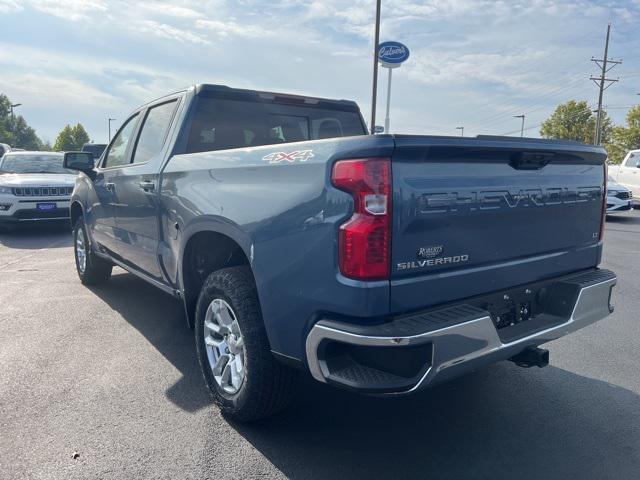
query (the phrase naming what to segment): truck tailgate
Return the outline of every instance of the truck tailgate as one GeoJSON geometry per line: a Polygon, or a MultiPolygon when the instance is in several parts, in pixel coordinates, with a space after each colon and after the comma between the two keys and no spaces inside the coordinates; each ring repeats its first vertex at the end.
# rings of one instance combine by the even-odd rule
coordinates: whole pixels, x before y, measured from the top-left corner
{"type": "Polygon", "coordinates": [[[599,263],[602,248],[600,229],[602,220],[606,153],[602,148],[562,142],[481,137],[470,139],[438,137],[395,136],[396,147],[392,158],[393,208],[391,284],[391,308],[394,313],[435,305],[592,267],[599,263]]]}

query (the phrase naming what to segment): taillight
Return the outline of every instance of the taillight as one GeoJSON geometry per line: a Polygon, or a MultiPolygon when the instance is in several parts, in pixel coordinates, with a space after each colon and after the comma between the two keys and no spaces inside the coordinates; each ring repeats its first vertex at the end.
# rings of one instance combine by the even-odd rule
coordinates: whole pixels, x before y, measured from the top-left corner
{"type": "Polygon", "coordinates": [[[338,161],[334,166],[332,176],[333,185],[340,189],[351,193],[354,199],[354,212],[351,218],[339,228],[339,264],[341,273],[347,277],[362,280],[371,280],[389,278],[390,256],[391,180],[391,164],[389,158],[368,158],[338,161]]]}
{"type": "Polygon", "coordinates": [[[602,192],[602,211],[600,228],[599,235],[599,240],[603,240],[605,224],[606,220],[607,202],[607,194],[608,172],[608,167],[606,163],[604,165],[604,178],[602,192]]]}

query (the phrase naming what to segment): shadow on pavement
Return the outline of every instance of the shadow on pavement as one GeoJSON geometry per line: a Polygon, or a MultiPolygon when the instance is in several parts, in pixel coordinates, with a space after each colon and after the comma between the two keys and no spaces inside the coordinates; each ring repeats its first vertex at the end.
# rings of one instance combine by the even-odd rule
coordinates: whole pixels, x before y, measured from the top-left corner
{"type": "Polygon", "coordinates": [[[175,299],[129,273],[115,274],[106,284],[91,288],[93,292],[121,315],[129,324],[135,328],[172,364],[181,372],[183,378],[166,391],[167,398],[180,408],[186,411],[193,412],[210,405],[212,402],[206,389],[197,361],[192,330],[187,327],[181,303],[175,299]]]}
{"type": "Polygon", "coordinates": [[[297,405],[278,417],[255,426],[233,425],[236,429],[289,478],[367,478],[497,479],[552,478],[637,478],[640,467],[640,396],[614,385],[580,376],[552,366],[541,370],[524,370],[505,362],[406,398],[385,399],[357,396],[307,381],[302,387],[297,405]]]}
{"type": "Polygon", "coordinates": [[[27,225],[21,226],[8,232],[0,231],[0,245],[13,249],[32,250],[30,249],[57,248],[68,247],[72,245],[72,239],[71,230],[66,221],[65,223],[42,225],[27,225]]]}
{"type": "Polygon", "coordinates": [[[640,212],[636,211],[630,211],[626,212],[622,212],[617,214],[607,214],[606,219],[607,223],[620,224],[640,224],[640,212]]]}
{"type": "MultiPolygon", "coordinates": [[[[294,404],[282,414],[255,425],[232,424],[233,428],[285,475],[293,479],[380,478],[456,478],[518,479],[535,478],[636,478],[640,467],[640,396],[626,389],[551,366],[544,369],[520,369],[507,361],[409,397],[389,398],[364,397],[330,388],[303,377],[294,404]]],[[[193,412],[211,405],[197,363],[191,330],[185,326],[180,303],[130,274],[118,274],[108,284],[92,290],[118,312],[182,373],[182,379],[166,391],[167,398],[184,411],[193,412]]],[[[205,451],[214,452],[227,443],[213,434],[207,440],[205,451]]],[[[205,458],[203,467],[216,471],[218,459],[212,454],[205,458]]]]}

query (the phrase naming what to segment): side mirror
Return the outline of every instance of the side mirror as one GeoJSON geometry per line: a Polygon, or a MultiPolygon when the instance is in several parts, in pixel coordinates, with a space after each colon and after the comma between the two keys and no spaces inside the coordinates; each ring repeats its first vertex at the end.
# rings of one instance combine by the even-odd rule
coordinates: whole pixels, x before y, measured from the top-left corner
{"type": "Polygon", "coordinates": [[[87,173],[94,170],[94,161],[93,154],[89,152],[65,152],[63,166],[68,169],[75,170],[87,173]]]}

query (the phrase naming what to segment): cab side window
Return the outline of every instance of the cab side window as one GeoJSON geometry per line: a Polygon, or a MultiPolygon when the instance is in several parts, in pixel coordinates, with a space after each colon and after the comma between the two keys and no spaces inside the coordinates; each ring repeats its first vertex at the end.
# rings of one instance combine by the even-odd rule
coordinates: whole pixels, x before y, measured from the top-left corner
{"type": "Polygon", "coordinates": [[[124,125],[118,131],[106,154],[103,166],[106,167],[111,167],[120,166],[129,163],[127,160],[127,149],[135,128],[138,116],[137,112],[134,116],[130,117],[124,125]]]}
{"type": "Polygon", "coordinates": [[[146,115],[139,137],[134,150],[132,163],[140,163],[147,162],[156,155],[160,153],[165,142],[177,105],[177,100],[173,100],[150,108],[146,115]]]}
{"type": "Polygon", "coordinates": [[[631,167],[635,168],[637,167],[638,161],[640,158],[640,156],[639,156],[635,154],[630,154],[625,164],[626,167],[631,167]]]}

